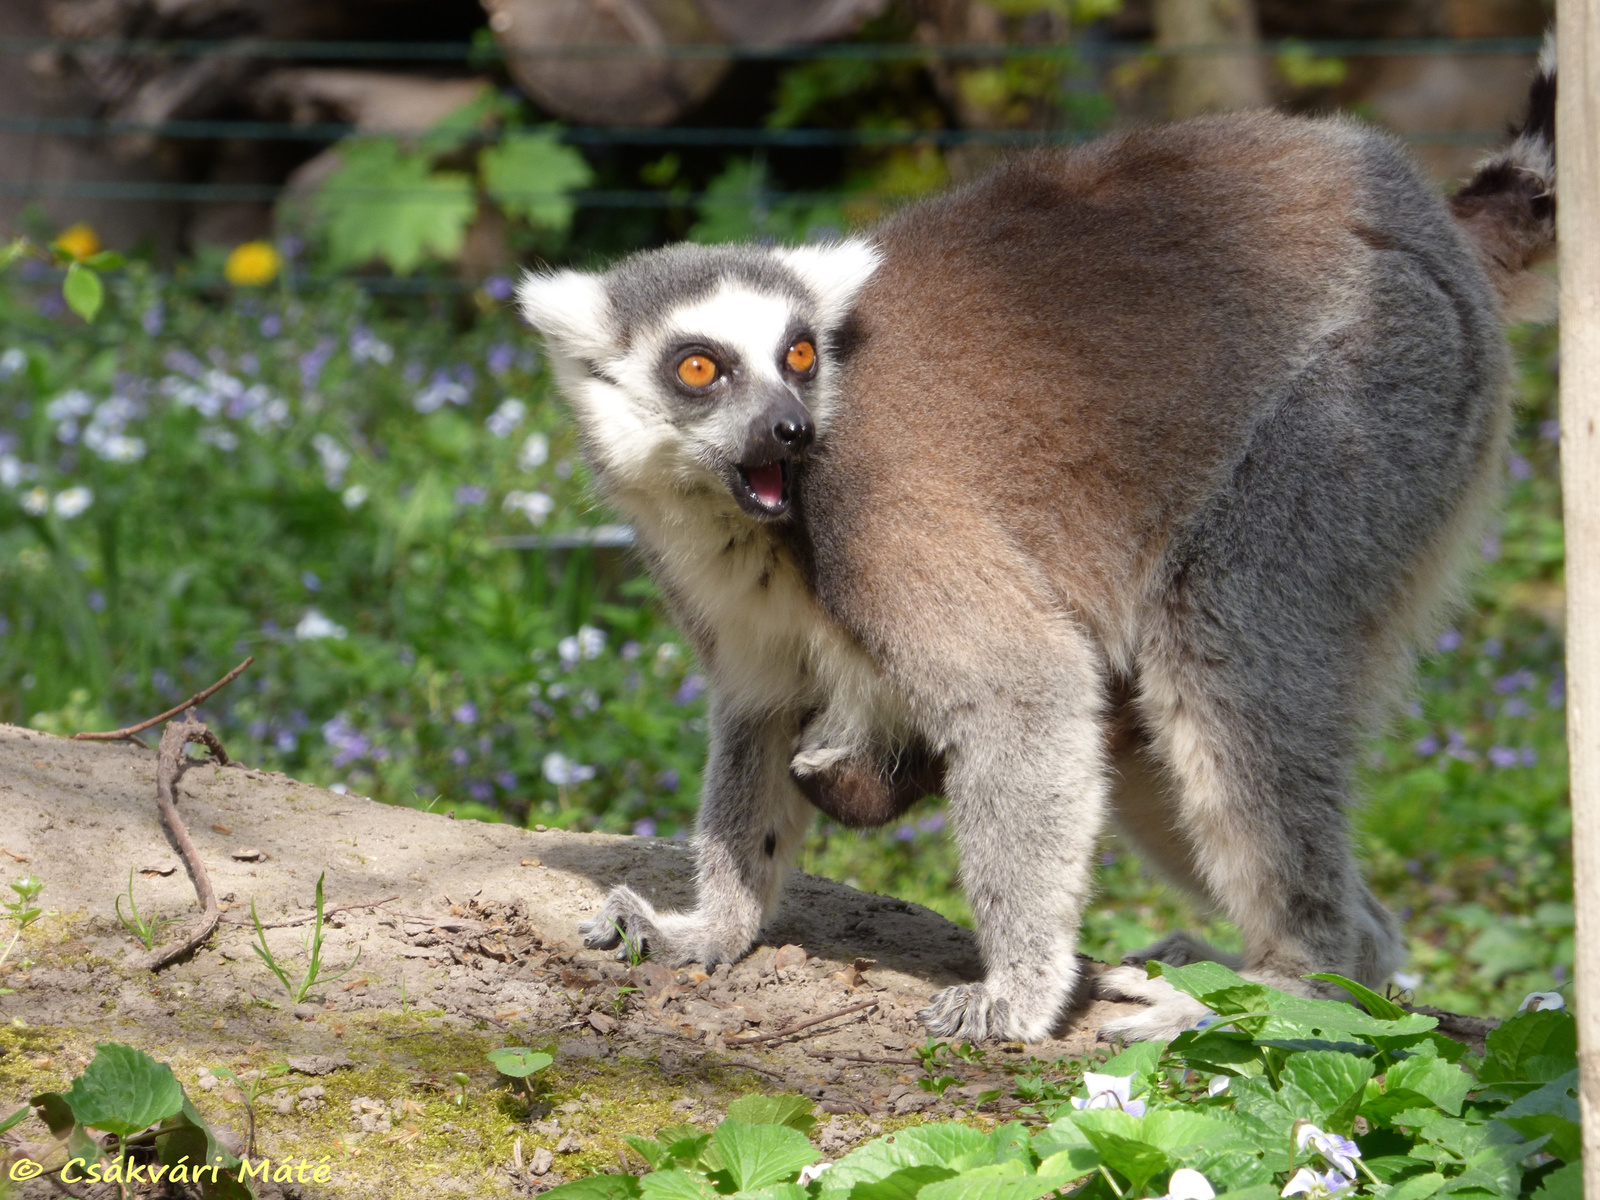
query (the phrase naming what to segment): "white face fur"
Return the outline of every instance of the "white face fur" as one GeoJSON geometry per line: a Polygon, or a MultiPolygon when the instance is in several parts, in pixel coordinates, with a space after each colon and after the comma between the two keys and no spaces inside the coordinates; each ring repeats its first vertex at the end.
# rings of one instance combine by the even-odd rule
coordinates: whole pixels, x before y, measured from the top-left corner
{"type": "Polygon", "coordinates": [[[578,416],[598,479],[612,499],[639,517],[640,509],[678,497],[698,497],[757,521],[781,518],[789,508],[789,471],[827,430],[833,410],[833,338],[880,259],[876,249],[863,240],[786,249],[679,247],[638,256],[603,276],[569,271],[525,275],[517,293],[523,314],[545,336],[560,386],[578,416]]]}

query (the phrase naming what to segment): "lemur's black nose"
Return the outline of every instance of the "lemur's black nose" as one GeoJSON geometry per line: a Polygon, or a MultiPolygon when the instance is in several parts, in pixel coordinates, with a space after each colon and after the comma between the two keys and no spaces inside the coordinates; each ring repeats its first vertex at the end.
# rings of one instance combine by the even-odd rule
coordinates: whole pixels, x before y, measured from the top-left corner
{"type": "Polygon", "coordinates": [[[781,443],[794,450],[804,449],[814,440],[814,428],[809,419],[789,417],[777,421],[773,428],[774,437],[781,443]]]}

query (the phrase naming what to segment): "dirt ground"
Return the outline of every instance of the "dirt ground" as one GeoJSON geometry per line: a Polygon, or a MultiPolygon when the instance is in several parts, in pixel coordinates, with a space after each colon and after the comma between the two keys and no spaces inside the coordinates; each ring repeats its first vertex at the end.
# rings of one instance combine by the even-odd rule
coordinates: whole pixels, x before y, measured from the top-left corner
{"type": "MultiPolygon", "coordinates": [[[[156,812],[154,752],[129,744],[81,743],[0,724],[0,881],[31,873],[46,883],[40,901],[53,911],[32,928],[2,980],[16,992],[0,998],[0,1118],[35,1092],[65,1086],[102,1040],[127,1042],[170,1064],[203,1111],[242,1142],[249,1115],[240,1092],[200,1073],[215,1064],[243,1073],[290,1064],[254,1105],[258,1153],[329,1162],[328,1183],[289,1183],[284,1196],[379,1196],[428,1194],[524,1195],[595,1169],[641,1168],[619,1139],[687,1120],[710,1122],[729,1100],[747,1091],[798,1091],[817,1100],[821,1143],[830,1154],[891,1123],[950,1114],[986,1088],[1010,1088],[1007,1069],[1093,1053],[1093,1029],[1128,1006],[1096,1002],[1073,1013],[1055,1041],[990,1047],[985,1064],[955,1069],[960,1082],[940,1099],[917,1087],[918,1009],[939,987],[980,974],[972,934],[923,907],[797,874],[756,951],[710,975],[582,950],[576,924],[622,881],[659,903],[676,907],[692,901],[692,852],[683,842],[498,826],[398,808],[309,786],[279,774],[194,762],[181,777],[177,801],[225,908],[221,927],[194,956],[154,974],[138,965],[145,951],[119,924],[114,904],[130,885],[142,913],[193,919],[198,910],[191,881],[156,812]],[[308,918],[319,873],[328,909],[357,904],[333,915],[323,958],[336,969],[361,956],[352,973],[297,1006],[252,949],[251,902],[264,924],[308,918]],[[550,1044],[558,1054],[531,1109],[511,1097],[482,1053],[497,1046],[550,1044]],[[841,1015],[767,1042],[754,1039],[831,1012],[841,1015]]],[[[305,922],[267,930],[268,945],[295,976],[304,964],[305,922]]],[[[38,1149],[43,1127],[30,1120],[10,1134],[13,1155],[38,1149]]],[[[1016,1102],[1002,1099],[983,1110],[998,1117],[1016,1102]]],[[[24,1195],[57,1195],[37,1180],[24,1195]]]]}

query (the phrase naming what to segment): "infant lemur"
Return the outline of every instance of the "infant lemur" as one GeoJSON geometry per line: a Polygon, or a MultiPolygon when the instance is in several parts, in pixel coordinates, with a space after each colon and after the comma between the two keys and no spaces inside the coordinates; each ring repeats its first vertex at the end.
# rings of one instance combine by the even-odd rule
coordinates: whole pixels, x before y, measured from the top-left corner
{"type": "MultiPolygon", "coordinates": [[[[1365,886],[1349,843],[1352,770],[1364,734],[1400,685],[1494,499],[1508,413],[1509,367],[1502,323],[1525,312],[1553,241],[1553,62],[1544,62],[1522,133],[1448,201],[1437,196],[1396,141],[1359,123],[1257,114],[1206,118],[1014,159],[983,180],[899,212],[864,237],[796,248],[682,245],[638,254],[601,275],[564,271],[526,276],[520,307],[545,338],[602,494],[634,522],[638,545],[712,681],[710,748],[697,831],[698,906],[668,913],[620,886],[584,930],[588,946],[608,949],[624,934],[673,962],[735,960],[751,947],[817,807],[847,825],[883,824],[929,791],[946,796],[987,976],[940,992],[921,1015],[941,1037],[1038,1039],[1053,1029],[1079,982],[1075,940],[1101,822],[1113,817],[1159,869],[1222,911],[1242,931],[1246,977],[1307,994],[1319,969],[1379,986],[1403,956],[1398,926],[1365,886]]],[[[1102,1035],[1168,1038],[1204,1011],[1135,965],[1101,975],[1101,991],[1150,1005],[1102,1035]]],[[[1217,958],[1202,942],[1175,936],[1128,961],[1217,958]]]]}

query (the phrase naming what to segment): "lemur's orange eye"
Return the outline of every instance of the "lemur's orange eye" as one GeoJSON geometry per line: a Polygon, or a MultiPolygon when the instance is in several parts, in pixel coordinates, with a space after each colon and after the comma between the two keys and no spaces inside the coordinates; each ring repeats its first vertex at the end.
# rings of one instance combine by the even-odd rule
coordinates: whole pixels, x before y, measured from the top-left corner
{"type": "Polygon", "coordinates": [[[814,344],[808,340],[801,340],[793,344],[789,349],[786,356],[786,364],[794,371],[802,374],[811,370],[816,360],[816,354],[814,344]]]}
{"type": "Polygon", "coordinates": [[[683,359],[677,366],[677,376],[686,385],[697,388],[709,386],[716,379],[718,372],[716,362],[704,354],[691,354],[683,359]]]}

